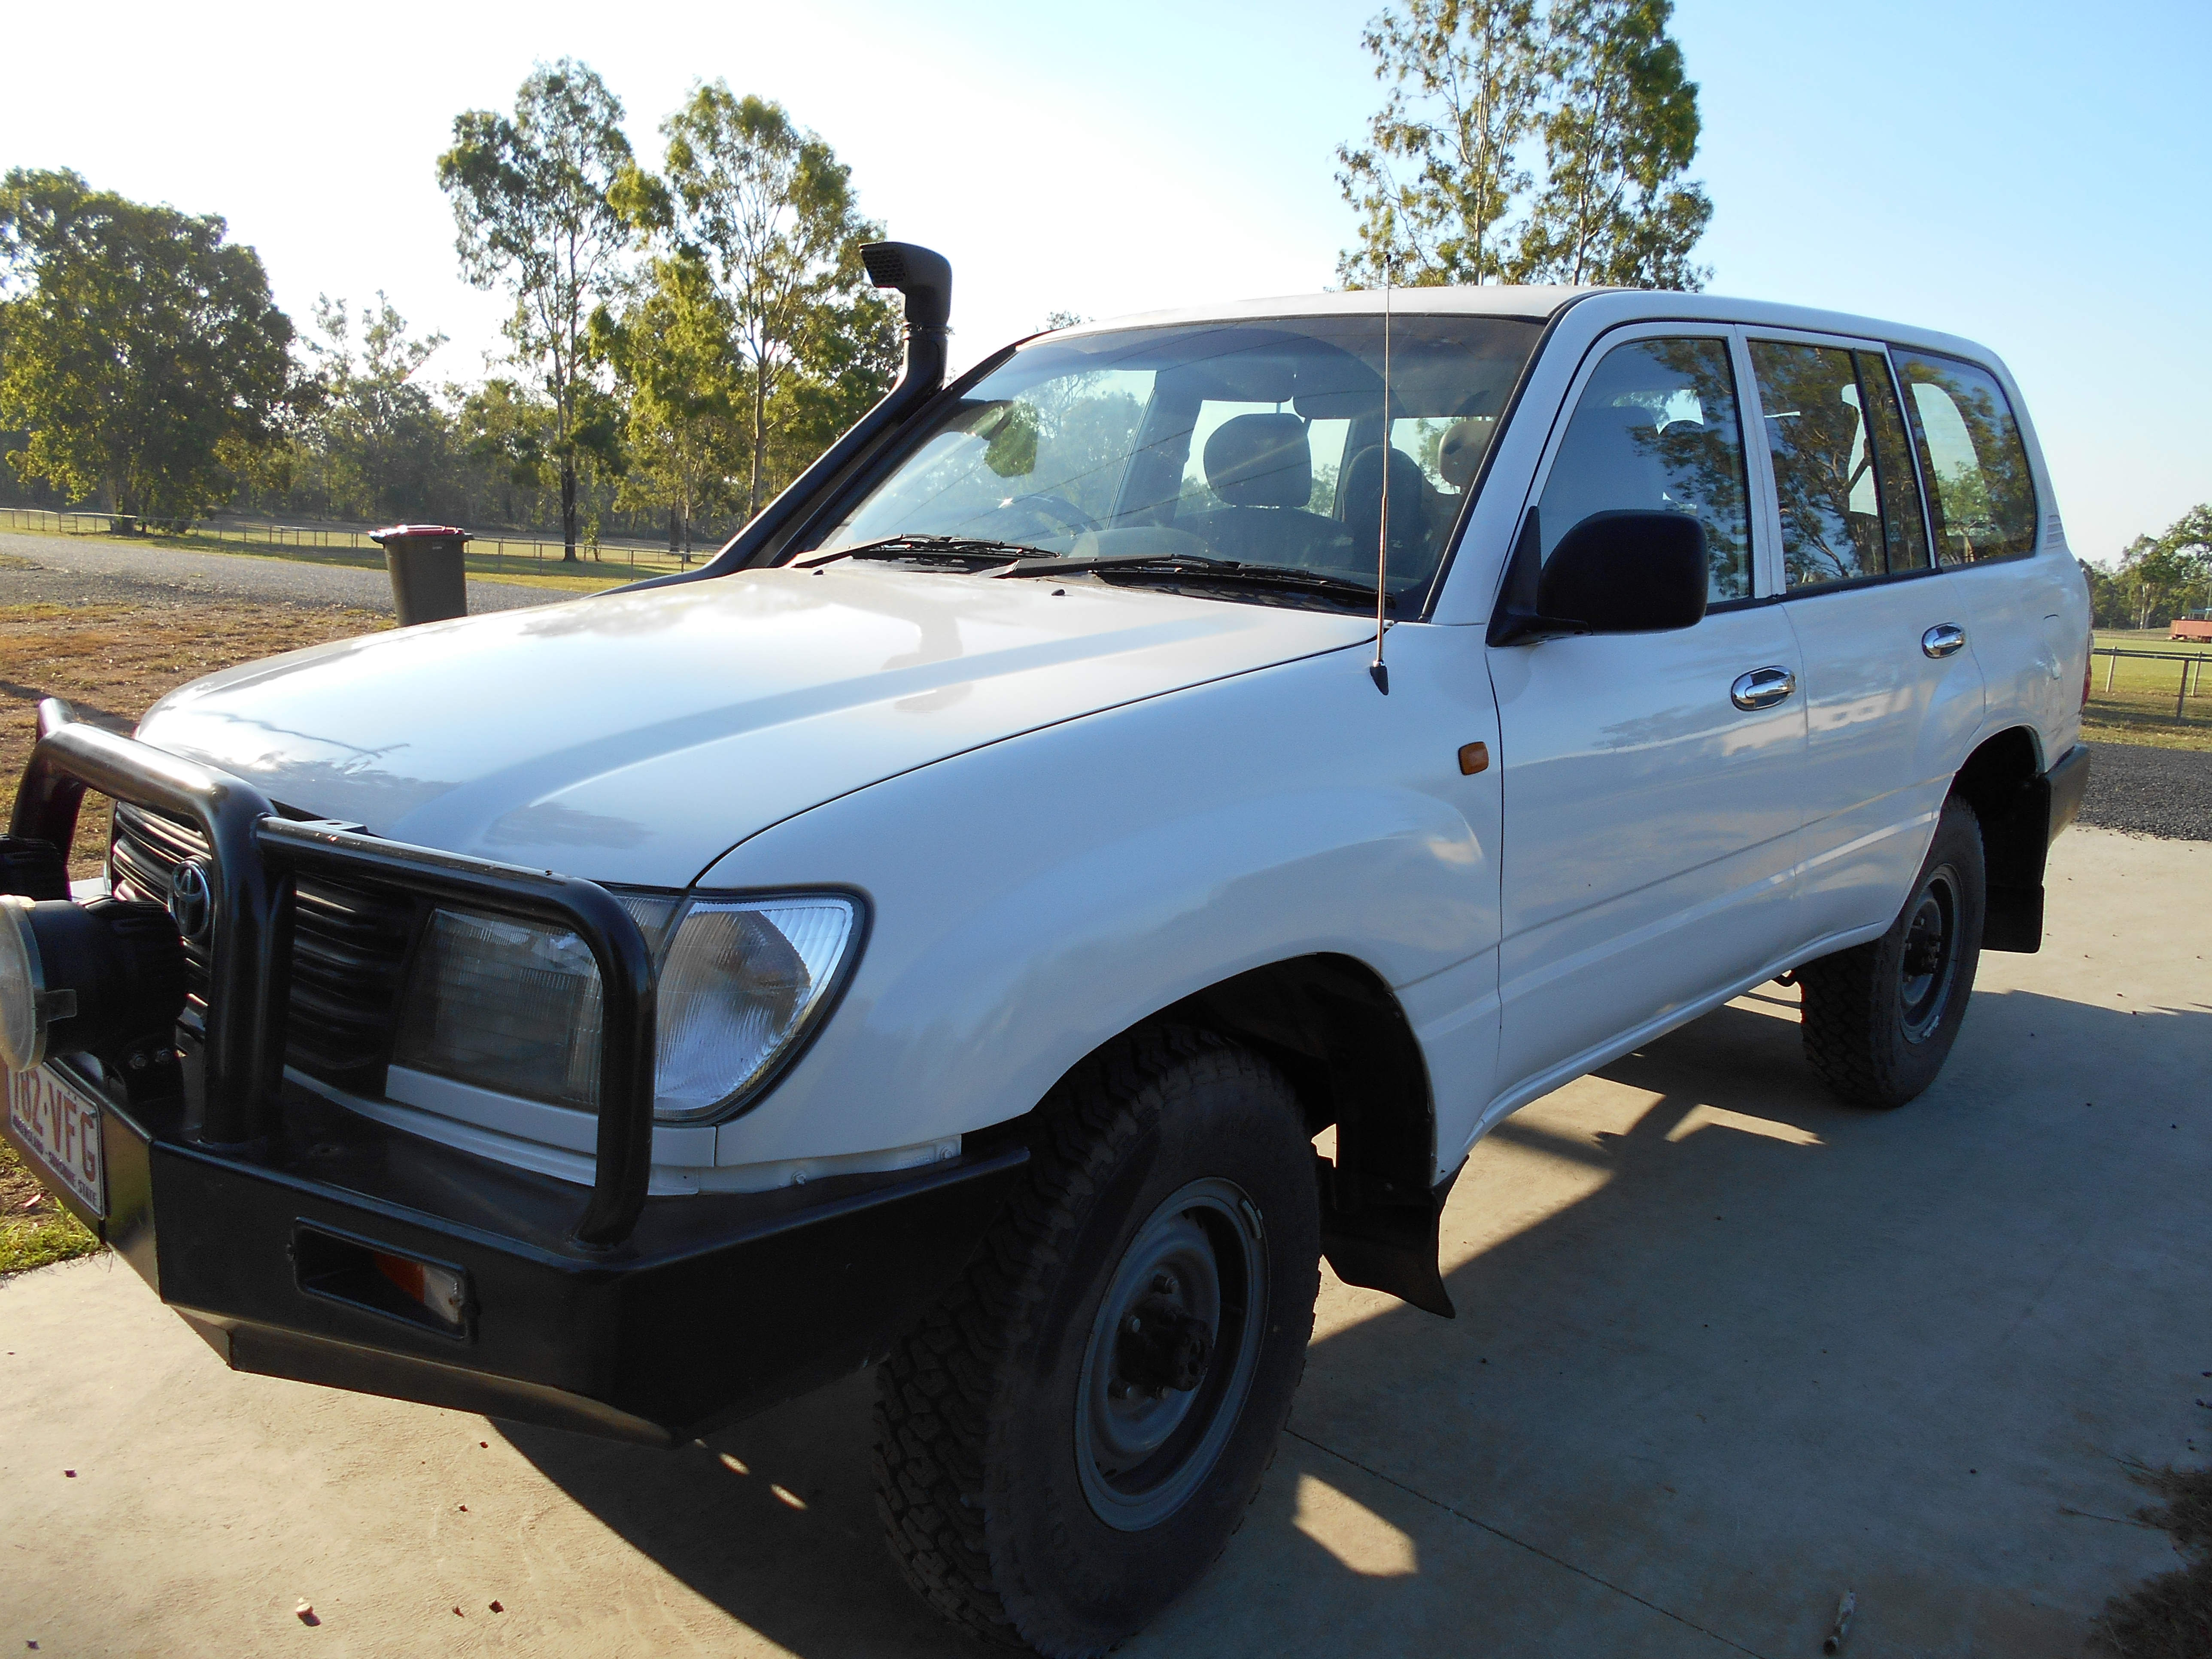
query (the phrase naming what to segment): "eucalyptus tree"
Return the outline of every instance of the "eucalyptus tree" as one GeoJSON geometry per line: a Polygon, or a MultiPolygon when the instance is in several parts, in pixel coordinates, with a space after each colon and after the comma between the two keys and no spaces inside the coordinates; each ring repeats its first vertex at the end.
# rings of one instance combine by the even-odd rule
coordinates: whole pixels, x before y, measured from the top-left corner
{"type": "Polygon", "coordinates": [[[2116,578],[2134,611],[2133,624],[2138,629],[2150,629],[2157,621],[2202,607],[2212,594],[2212,507],[2199,504],[2157,538],[2138,537],[2122,554],[2116,578]]]}
{"type": "MultiPolygon", "coordinates": [[[[449,418],[418,374],[446,340],[442,332],[410,336],[406,321],[380,289],[375,307],[362,307],[357,321],[345,301],[319,295],[315,307],[317,333],[305,343],[322,392],[316,407],[302,426],[307,466],[325,509],[341,516],[410,517],[428,514],[452,483],[446,476],[455,457],[449,418]]],[[[308,493],[308,481],[303,478],[295,493],[308,493]]]]}
{"type": "Polygon", "coordinates": [[[595,320],[595,338],[615,374],[623,410],[623,442],[627,467],[614,501],[619,507],[653,507],[667,514],[671,551],[689,550],[694,528],[702,514],[729,505],[731,459],[745,441],[730,307],[698,257],[679,252],[653,259],[633,301],[618,313],[603,311],[595,320]]]}
{"type": "Polygon", "coordinates": [[[1338,188],[1360,215],[1357,245],[1340,258],[1339,277],[1352,288],[1391,279],[1415,283],[1550,281],[1695,289],[1709,275],[1689,258],[1712,212],[1701,187],[1681,178],[1695,155],[1699,130],[1696,86],[1686,78],[1680,48],[1668,34],[1672,0],[1553,0],[1540,11],[1534,0],[1400,0],[1368,27],[1362,41],[1389,91],[1361,148],[1339,147],[1338,188]]]}
{"type": "Polygon", "coordinates": [[[505,283],[516,302],[506,328],[516,364],[538,370],[551,406],[550,459],[558,474],[565,560],[576,558],[578,468],[597,446],[605,453],[604,410],[595,397],[589,319],[617,289],[634,231],[613,197],[635,171],[630,147],[621,129],[623,106],[594,71],[571,58],[538,66],[521,84],[512,116],[485,110],[465,111],[453,120],[453,145],[437,160],[438,180],[453,202],[463,273],[478,289],[505,283]]]}
{"type": "Polygon", "coordinates": [[[828,295],[807,308],[767,410],[768,441],[763,454],[768,479],[761,493],[763,501],[801,471],[884,394],[898,372],[902,355],[898,307],[868,283],[858,255],[861,240],[882,232],[864,222],[845,251],[828,295]]]}
{"type": "Polygon", "coordinates": [[[1686,79],[1680,46],[1668,33],[1673,0],[1554,0],[1549,20],[1551,71],[1556,88],[1541,121],[1546,178],[1524,231],[1522,263],[1534,280],[1695,289],[1711,275],[1689,258],[1711,218],[1713,207],[1699,185],[1681,179],[1695,155],[1701,128],[1695,84],[1686,79]]]}
{"type": "Polygon", "coordinates": [[[665,191],[657,201],[642,191],[634,212],[700,260],[728,309],[744,400],[747,446],[744,510],[756,514],[770,492],[779,401],[787,382],[807,375],[809,356],[835,357],[839,343],[823,337],[823,323],[842,313],[857,319],[888,315],[866,291],[857,246],[882,232],[860,215],[848,168],[818,135],[797,126],[783,106],[753,95],[738,96],[720,80],[699,85],[661,127],[665,139],[665,191]]]}
{"type": "Polygon", "coordinates": [[[265,473],[281,455],[288,416],[314,394],[289,357],[294,326],[272,300],[264,267],[253,248],[227,240],[225,221],[95,191],[76,172],[14,169],[0,183],[0,429],[27,431],[24,445],[7,458],[19,477],[46,481],[72,501],[104,494],[114,513],[181,524],[230,499],[242,483],[265,473]]]}
{"type": "Polygon", "coordinates": [[[1504,224],[1529,179],[1519,152],[1533,127],[1544,82],[1544,59],[1534,0],[1406,0],[1403,9],[1385,10],[1365,29],[1361,43],[1375,61],[1374,74],[1389,86],[1382,109],[1370,118],[1365,147],[1339,146],[1339,188],[1360,213],[1359,246],[1340,261],[1340,277],[1354,287],[1405,276],[1419,284],[1519,281],[1518,251],[1504,224]]]}

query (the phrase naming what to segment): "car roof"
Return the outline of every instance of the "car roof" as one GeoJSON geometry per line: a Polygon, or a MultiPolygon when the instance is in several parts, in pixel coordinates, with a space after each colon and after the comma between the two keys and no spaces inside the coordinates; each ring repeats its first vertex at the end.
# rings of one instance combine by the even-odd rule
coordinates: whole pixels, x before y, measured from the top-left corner
{"type": "MultiPolygon", "coordinates": [[[[1131,328],[1288,317],[1380,314],[1384,302],[1381,289],[1359,289],[1247,300],[1160,310],[1100,319],[1058,332],[1066,337],[1131,328]]],[[[1590,287],[1483,285],[1480,286],[1437,286],[1393,289],[1393,309],[1405,313],[1492,315],[1543,322],[1573,301],[1607,290],[1590,287]]]]}
{"type": "MultiPolygon", "coordinates": [[[[1391,291],[1391,308],[1399,314],[1494,316],[1546,323],[1570,307],[1588,307],[1595,329],[1647,320],[1683,320],[1784,328],[1874,339],[1991,361],[1995,355],[1974,342],[1925,328],[1814,307],[1705,294],[1585,286],[1485,285],[1399,288],[1391,291]]],[[[1049,336],[1060,338],[1133,328],[1285,318],[1380,314],[1384,306],[1382,289],[1365,289],[1253,299],[1142,313],[1088,322],[1049,336]]]]}

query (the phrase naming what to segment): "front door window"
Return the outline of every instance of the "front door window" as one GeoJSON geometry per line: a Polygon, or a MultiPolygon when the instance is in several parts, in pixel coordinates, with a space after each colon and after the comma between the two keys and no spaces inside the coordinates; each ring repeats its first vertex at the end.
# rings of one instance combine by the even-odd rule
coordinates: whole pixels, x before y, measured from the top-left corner
{"type": "Polygon", "coordinates": [[[1545,558],[1574,526],[1594,513],[1619,510],[1670,511],[1693,514],[1704,526],[1708,556],[1710,604],[1749,598],[1753,593],[1747,487],[1737,394],[1727,343],[1712,337],[1648,339],[1615,348],[1599,363],[1578,402],[1539,502],[1539,530],[1545,558]]]}

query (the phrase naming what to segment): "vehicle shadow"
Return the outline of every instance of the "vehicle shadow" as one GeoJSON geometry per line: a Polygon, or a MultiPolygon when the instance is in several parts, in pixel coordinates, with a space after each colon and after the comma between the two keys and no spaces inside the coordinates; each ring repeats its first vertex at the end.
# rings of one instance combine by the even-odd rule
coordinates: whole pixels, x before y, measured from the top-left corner
{"type": "MultiPolygon", "coordinates": [[[[2019,991],[1980,994],[1944,1079],[1905,1111],[1857,1112],[1826,1097],[1801,1059],[1793,995],[1768,987],[1519,1114],[1476,1151],[1447,1210],[1443,1243],[1457,1318],[1447,1322],[1325,1278],[1320,1333],[1275,1472],[1222,1563],[1128,1653],[1339,1654],[1347,1644],[1504,1654],[1814,1650],[1844,1588],[1860,1595],[1855,1653],[2075,1652],[2090,1613],[2138,1572],[2153,1534],[2071,1519],[2065,1507],[2124,1516],[2136,1503],[2116,1458],[2165,1446],[2166,1386],[2195,1387],[2182,1309],[2212,1297],[2212,1270],[2189,1237],[2212,1165],[2200,1080],[2212,1063],[2212,1008],[2124,1012],[2019,991]]],[[[870,1484],[870,1379],[859,1376],[670,1455],[511,1425],[501,1431],[544,1474],[632,1546],[760,1636],[804,1656],[972,1654],[902,1584],[880,1541],[870,1484]]]]}

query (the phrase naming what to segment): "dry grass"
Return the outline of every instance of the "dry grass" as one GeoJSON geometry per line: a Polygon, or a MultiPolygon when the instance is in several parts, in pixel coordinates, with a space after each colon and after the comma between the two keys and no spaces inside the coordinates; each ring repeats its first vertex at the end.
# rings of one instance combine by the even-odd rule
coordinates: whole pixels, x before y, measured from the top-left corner
{"type": "MultiPolygon", "coordinates": [[[[63,696],[85,714],[126,730],[149,705],[170,690],[222,667],[391,626],[390,619],[367,611],[197,602],[171,605],[0,605],[0,775],[9,803],[35,738],[35,704],[44,696],[63,696]]],[[[0,1142],[0,1275],[96,1251],[98,1240],[45,1194],[12,1150],[0,1142]]],[[[106,817],[88,805],[81,816],[70,863],[74,876],[96,875],[103,866],[106,817]]]]}
{"type": "MultiPolygon", "coordinates": [[[[75,704],[82,714],[127,731],[149,706],[172,690],[223,667],[392,626],[390,618],[366,611],[198,601],[172,605],[0,605],[0,777],[7,780],[9,801],[35,738],[35,704],[44,696],[59,696],[75,704]]],[[[89,810],[82,814],[70,859],[73,875],[97,875],[105,853],[105,816],[89,810]]]]}
{"type": "Polygon", "coordinates": [[[2125,1659],[2204,1659],[2212,1655],[2212,1470],[2141,1469],[2135,1477],[2165,1501],[2139,1512],[2140,1519],[2171,1532],[2185,1565],[2147,1581],[2126,1596],[2111,1601],[2098,1622],[2099,1646],[2125,1659]]]}

